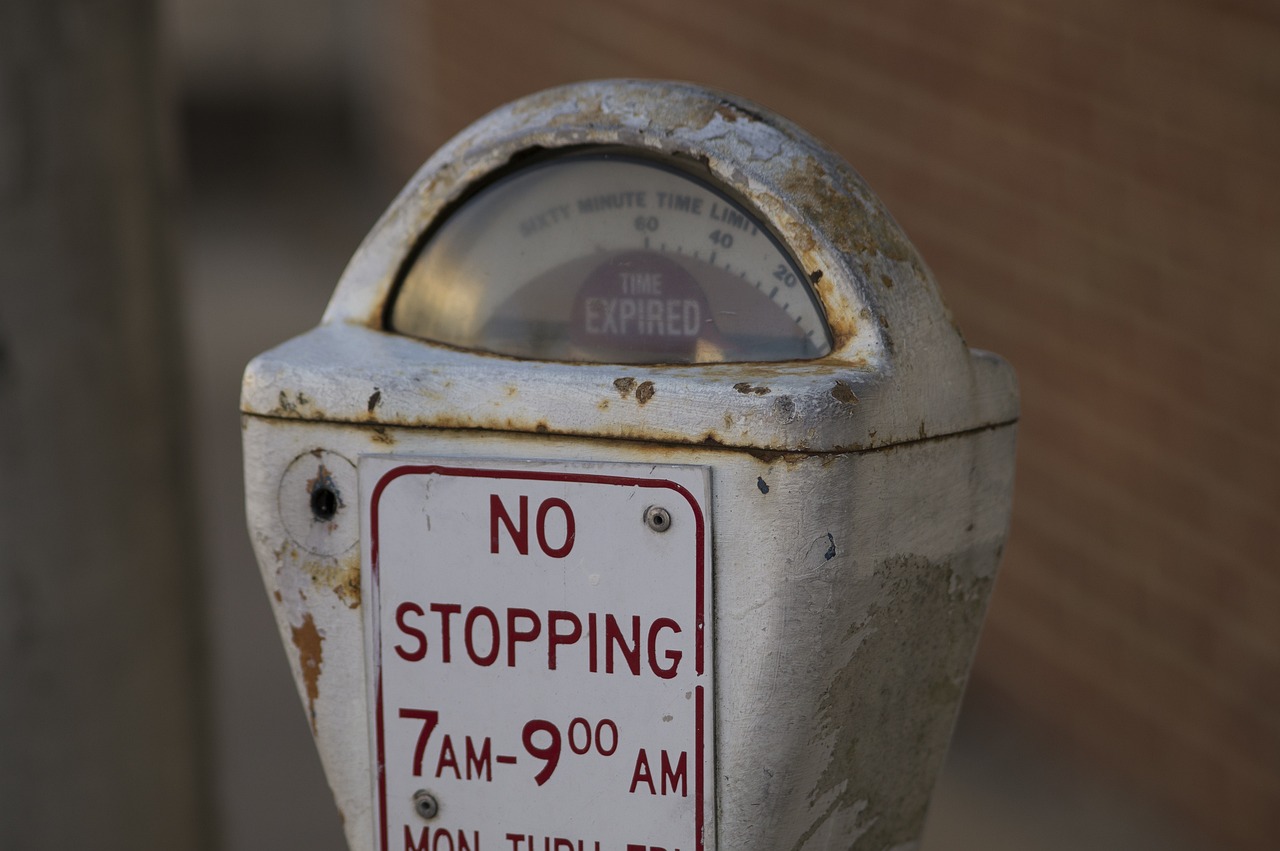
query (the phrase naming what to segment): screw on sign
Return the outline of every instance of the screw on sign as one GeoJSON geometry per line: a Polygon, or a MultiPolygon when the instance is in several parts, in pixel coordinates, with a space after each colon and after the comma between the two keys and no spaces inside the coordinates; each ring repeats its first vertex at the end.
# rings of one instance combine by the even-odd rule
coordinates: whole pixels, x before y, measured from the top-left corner
{"type": "Polygon", "coordinates": [[[706,514],[708,475],[704,468],[621,464],[539,464],[514,469],[416,464],[380,457],[361,459],[363,510],[368,521],[375,716],[380,851],[479,851],[480,847],[528,851],[701,851],[709,846],[710,781],[709,559],[706,514]]]}

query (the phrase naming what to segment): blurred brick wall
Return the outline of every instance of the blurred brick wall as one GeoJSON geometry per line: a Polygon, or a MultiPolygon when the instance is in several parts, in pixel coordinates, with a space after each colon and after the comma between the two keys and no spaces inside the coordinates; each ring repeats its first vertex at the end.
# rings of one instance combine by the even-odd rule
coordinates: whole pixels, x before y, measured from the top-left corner
{"type": "Polygon", "coordinates": [[[384,0],[369,65],[388,168],[404,178],[443,140],[488,109],[527,92],[576,79],[616,76],[679,77],[739,92],[791,117],[839,150],[881,194],[931,264],[971,344],[1002,352],[1020,371],[1024,410],[1014,528],[975,674],[977,687],[998,694],[1092,768],[1120,778],[1186,817],[1223,847],[1275,848],[1280,841],[1280,563],[1274,541],[1280,517],[1280,145],[1280,7],[1257,0],[1071,0],[908,0],[886,3],[624,0],[514,4],[483,0],[418,3],[384,0]]]}
{"type": "Polygon", "coordinates": [[[357,38],[364,16],[351,0],[158,0],[171,65],[185,97],[239,97],[316,99],[343,88],[348,72],[349,44],[357,38]]]}

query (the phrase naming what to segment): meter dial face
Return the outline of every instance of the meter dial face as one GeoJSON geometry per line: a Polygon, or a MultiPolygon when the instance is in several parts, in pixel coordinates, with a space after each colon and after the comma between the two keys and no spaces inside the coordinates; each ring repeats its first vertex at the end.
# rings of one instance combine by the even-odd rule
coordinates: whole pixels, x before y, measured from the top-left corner
{"type": "Polygon", "coordinates": [[[391,327],[400,333],[455,346],[523,358],[598,363],[700,363],[798,360],[822,357],[831,351],[830,335],[808,279],[757,215],[709,182],[663,160],[618,154],[581,153],[552,158],[506,175],[464,201],[433,234],[410,265],[391,311],[391,327]]]}

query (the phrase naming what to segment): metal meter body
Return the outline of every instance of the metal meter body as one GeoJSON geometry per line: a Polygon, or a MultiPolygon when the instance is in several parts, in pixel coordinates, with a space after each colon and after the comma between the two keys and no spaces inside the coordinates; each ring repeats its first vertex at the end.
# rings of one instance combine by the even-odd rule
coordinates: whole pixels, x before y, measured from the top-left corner
{"type": "Polygon", "coordinates": [[[498,109],[453,139],[415,176],[353,257],[318,328],[253,360],[242,394],[248,518],[254,545],[315,738],[353,850],[552,851],[882,849],[915,847],[956,712],[1007,530],[1018,397],[1012,371],[996,356],[967,349],[921,259],[876,198],[845,162],[788,121],[729,96],[682,84],[611,80],[551,90],[498,109]]]}

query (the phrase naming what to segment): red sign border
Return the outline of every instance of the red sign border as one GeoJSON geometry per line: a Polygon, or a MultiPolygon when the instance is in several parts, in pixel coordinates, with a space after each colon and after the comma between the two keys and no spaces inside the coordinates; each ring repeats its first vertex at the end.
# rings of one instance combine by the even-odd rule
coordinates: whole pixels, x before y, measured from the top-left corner
{"type": "MultiPolygon", "coordinates": [[[[696,600],[695,675],[703,676],[705,669],[706,605],[706,535],[704,514],[696,498],[683,486],[671,480],[530,470],[506,470],[478,467],[459,467],[436,464],[404,464],[384,473],[374,488],[370,500],[370,527],[371,637],[374,643],[376,758],[379,835],[381,851],[389,851],[387,817],[382,675],[382,650],[380,622],[379,505],[384,490],[397,479],[412,475],[437,475],[458,477],[594,484],[671,490],[683,497],[692,509],[695,518],[696,560],[696,600]]],[[[696,755],[695,776],[695,824],[697,851],[704,851],[703,829],[705,822],[705,685],[696,685],[695,720],[696,755]]]]}

